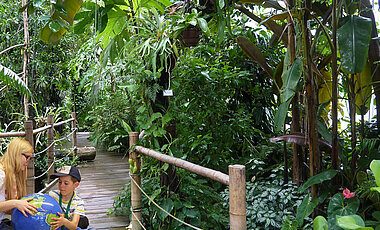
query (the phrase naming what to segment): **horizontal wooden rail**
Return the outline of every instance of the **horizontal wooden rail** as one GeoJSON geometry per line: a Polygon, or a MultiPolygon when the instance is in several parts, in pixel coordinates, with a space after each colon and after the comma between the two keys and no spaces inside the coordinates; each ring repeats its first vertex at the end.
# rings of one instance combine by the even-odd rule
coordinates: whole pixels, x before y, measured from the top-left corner
{"type": "Polygon", "coordinates": [[[24,137],[26,135],[24,131],[20,132],[12,132],[0,133],[0,138],[15,137],[24,137]]]}
{"type": "Polygon", "coordinates": [[[67,123],[75,120],[75,118],[71,118],[69,119],[64,121],[58,122],[54,124],[54,127],[67,123]]]}
{"type": "Polygon", "coordinates": [[[47,186],[38,192],[39,193],[45,193],[49,191],[54,185],[56,185],[59,179],[60,178],[55,178],[54,180],[50,182],[47,186]]]}
{"type": "MultiPolygon", "coordinates": [[[[24,137],[26,135],[24,131],[22,132],[12,132],[0,133],[0,138],[15,137],[24,137]]],[[[52,127],[52,125],[49,125],[33,130],[33,134],[36,134],[49,129],[52,127]]],[[[70,119],[53,124],[53,128],[54,127],[60,126],[60,125],[71,122],[75,120],[74,118],[70,118],[70,119]]]]}
{"type": "Polygon", "coordinates": [[[47,130],[51,128],[52,126],[53,125],[50,125],[46,126],[33,130],[33,134],[36,134],[45,130],[47,130]]]}
{"type": "Polygon", "coordinates": [[[184,160],[166,155],[150,149],[140,146],[135,146],[135,151],[144,155],[152,157],[166,163],[171,164],[202,176],[207,177],[214,180],[229,186],[229,177],[228,175],[218,171],[201,166],[195,164],[184,160]]]}

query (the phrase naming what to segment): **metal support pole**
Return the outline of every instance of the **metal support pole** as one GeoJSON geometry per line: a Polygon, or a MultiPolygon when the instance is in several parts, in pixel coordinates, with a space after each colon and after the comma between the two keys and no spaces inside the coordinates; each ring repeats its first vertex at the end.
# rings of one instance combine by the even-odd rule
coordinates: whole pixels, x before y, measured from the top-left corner
{"type": "MultiPolygon", "coordinates": [[[[141,230],[142,228],[140,224],[142,222],[141,203],[141,192],[132,180],[131,182],[131,207],[133,212],[131,224],[132,224],[132,230],[141,230]]],[[[129,153],[129,159],[132,159],[133,163],[134,164],[130,165],[131,176],[141,188],[141,180],[140,171],[141,165],[140,161],[141,161],[139,157],[137,157],[137,154],[132,148],[129,153]]],[[[129,132],[129,137],[130,147],[132,147],[139,139],[139,133],[137,132],[131,132],[130,134],[129,132]]]]}
{"type": "MultiPolygon", "coordinates": [[[[48,139],[47,143],[49,147],[54,141],[54,128],[53,124],[54,122],[54,118],[53,114],[49,114],[47,120],[47,124],[51,126],[47,131],[47,135],[48,139]]],[[[54,151],[55,149],[53,144],[48,150],[48,167],[49,167],[53,164],[54,164],[54,151]]],[[[48,174],[50,179],[50,175],[52,175],[54,172],[54,165],[49,169],[49,170],[48,174]]],[[[52,180],[48,180],[50,181],[52,180]]]]}
{"type": "MultiPolygon", "coordinates": [[[[76,154],[77,148],[77,131],[75,131],[74,133],[73,131],[72,138],[72,148],[74,149],[74,153],[76,154]]],[[[73,120],[71,124],[71,128],[72,130],[76,129],[76,113],[74,112],[71,113],[73,120]]]]}
{"type": "MultiPolygon", "coordinates": [[[[26,136],[25,138],[33,147],[34,149],[34,145],[33,126],[33,122],[30,120],[29,120],[24,123],[25,135],[26,136]]],[[[28,177],[33,177],[35,176],[34,165],[34,160],[32,157],[29,161],[27,168],[27,173],[28,177]]],[[[33,179],[31,179],[26,181],[26,187],[27,185],[26,191],[27,189],[27,194],[30,194],[35,192],[35,180],[33,179]]]]}
{"type": "Polygon", "coordinates": [[[246,230],[246,191],[245,170],[245,166],[241,165],[229,165],[229,201],[230,223],[230,230],[246,230]]]}

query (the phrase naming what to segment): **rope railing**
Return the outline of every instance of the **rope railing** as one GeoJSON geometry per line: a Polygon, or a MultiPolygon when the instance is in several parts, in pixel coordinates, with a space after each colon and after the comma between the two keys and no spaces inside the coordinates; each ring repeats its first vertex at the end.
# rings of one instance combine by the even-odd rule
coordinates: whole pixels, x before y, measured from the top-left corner
{"type": "MultiPolygon", "coordinates": [[[[130,178],[137,187],[149,200],[151,202],[162,211],[172,218],[181,223],[194,229],[198,230],[202,230],[203,229],[194,226],[190,224],[185,222],[174,216],[156,203],[153,199],[146,194],[146,193],[138,184],[133,178],[130,173],[129,176],[130,178]]],[[[133,215],[134,213],[132,207],[131,206],[131,211],[133,215]]],[[[135,215],[135,217],[138,221],[141,224],[137,217],[135,215]]]]}
{"type": "MultiPolygon", "coordinates": [[[[229,210],[230,230],[246,230],[246,196],[245,165],[228,165],[228,175],[221,172],[198,165],[179,158],[174,157],[140,146],[134,146],[139,139],[139,133],[135,132],[131,132],[129,135],[130,152],[129,153],[129,161],[133,168],[133,174],[129,175],[133,183],[131,183],[131,203],[132,211],[137,212],[132,217],[131,223],[133,229],[140,230],[141,228],[139,224],[142,219],[142,214],[137,211],[141,210],[142,205],[141,192],[154,204],[161,210],[174,219],[174,216],[169,213],[164,209],[158,206],[141,188],[141,177],[140,173],[142,160],[141,159],[141,155],[154,158],[160,161],[196,174],[202,176],[212,179],[228,186],[229,190],[229,210]]],[[[199,229],[198,227],[191,226],[192,228],[199,229]]]]}
{"type": "Polygon", "coordinates": [[[56,143],[61,141],[67,138],[72,135],[72,134],[78,130],[78,128],[75,128],[73,131],[64,137],[60,139],[56,140],[53,141],[48,147],[41,151],[33,154],[33,157],[37,156],[45,152],[56,143]]]}
{"type": "Polygon", "coordinates": [[[53,167],[56,162],[60,162],[61,161],[70,154],[71,154],[71,151],[69,151],[66,155],[58,160],[55,159],[58,159],[54,156],[53,162],[51,164],[45,172],[44,172],[38,176],[29,177],[26,179],[30,180],[34,180],[42,177],[47,173],[48,173],[51,168],[53,167]]]}
{"type": "MultiPolygon", "coordinates": [[[[47,125],[43,127],[37,129],[33,129],[33,123],[31,120],[25,121],[24,126],[24,131],[12,132],[0,133],[0,138],[17,137],[23,137],[34,147],[35,143],[35,139],[34,135],[47,130],[48,147],[40,152],[32,154],[34,158],[35,157],[47,151],[48,151],[48,162],[50,163],[48,169],[39,176],[35,176],[35,169],[33,161],[30,161],[27,168],[27,174],[31,176],[28,179],[26,184],[27,188],[27,193],[33,193],[35,190],[35,185],[34,180],[42,177],[47,173],[54,173],[54,164],[64,159],[64,158],[57,160],[54,152],[52,146],[58,142],[63,140],[72,135],[72,149],[75,153],[77,144],[76,133],[78,129],[76,127],[76,112],[71,113],[72,118],[60,122],[54,123],[54,116],[51,114],[48,115],[47,121],[47,125]],[[54,133],[53,128],[69,122],[71,122],[71,132],[66,136],[58,140],[54,140],[54,133]]],[[[72,152],[71,150],[68,154],[72,152]]]]}
{"type": "Polygon", "coordinates": [[[139,219],[133,211],[131,206],[131,212],[134,217],[134,219],[135,217],[141,227],[145,230],[146,230],[146,229],[142,223],[141,223],[139,219]]]}

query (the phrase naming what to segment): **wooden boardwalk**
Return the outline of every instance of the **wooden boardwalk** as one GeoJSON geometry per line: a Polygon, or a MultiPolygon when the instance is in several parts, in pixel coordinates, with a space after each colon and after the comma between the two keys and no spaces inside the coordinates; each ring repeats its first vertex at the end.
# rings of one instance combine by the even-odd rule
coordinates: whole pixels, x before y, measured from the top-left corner
{"type": "MultiPolygon", "coordinates": [[[[121,229],[125,230],[129,223],[129,216],[123,216],[107,215],[107,210],[114,207],[113,206],[114,197],[118,195],[120,188],[128,182],[129,167],[128,156],[124,158],[119,154],[99,149],[97,149],[96,157],[94,161],[79,165],[78,167],[81,173],[82,180],[77,190],[78,195],[85,201],[85,212],[90,222],[90,227],[97,229],[110,229],[117,230],[121,229]]],[[[87,138],[90,137],[88,133],[79,132],[77,135],[78,141],[78,147],[91,146],[91,144],[87,138]]],[[[56,187],[52,189],[57,189],[57,184],[56,187]]]]}

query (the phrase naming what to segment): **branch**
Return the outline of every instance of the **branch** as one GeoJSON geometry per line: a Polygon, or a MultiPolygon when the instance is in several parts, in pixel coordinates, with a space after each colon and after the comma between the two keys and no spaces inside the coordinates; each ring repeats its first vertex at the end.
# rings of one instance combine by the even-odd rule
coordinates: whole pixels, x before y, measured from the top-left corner
{"type": "Polygon", "coordinates": [[[4,90],[6,87],[7,89],[7,85],[6,85],[0,89],[0,92],[4,90]]]}
{"type": "Polygon", "coordinates": [[[9,47],[4,50],[0,52],[0,55],[8,51],[9,50],[13,49],[14,48],[22,46],[25,46],[24,42],[23,44],[19,44],[9,47]]]}
{"type": "MultiPolygon", "coordinates": [[[[275,22],[271,20],[268,20],[264,22],[263,25],[270,30],[284,42],[284,43],[286,47],[288,43],[287,36],[281,36],[283,35],[284,27],[283,27],[279,25],[275,22]]],[[[258,23],[260,23],[263,21],[262,19],[251,12],[246,8],[242,5],[236,4],[234,8],[239,10],[250,18],[258,23]]]]}

